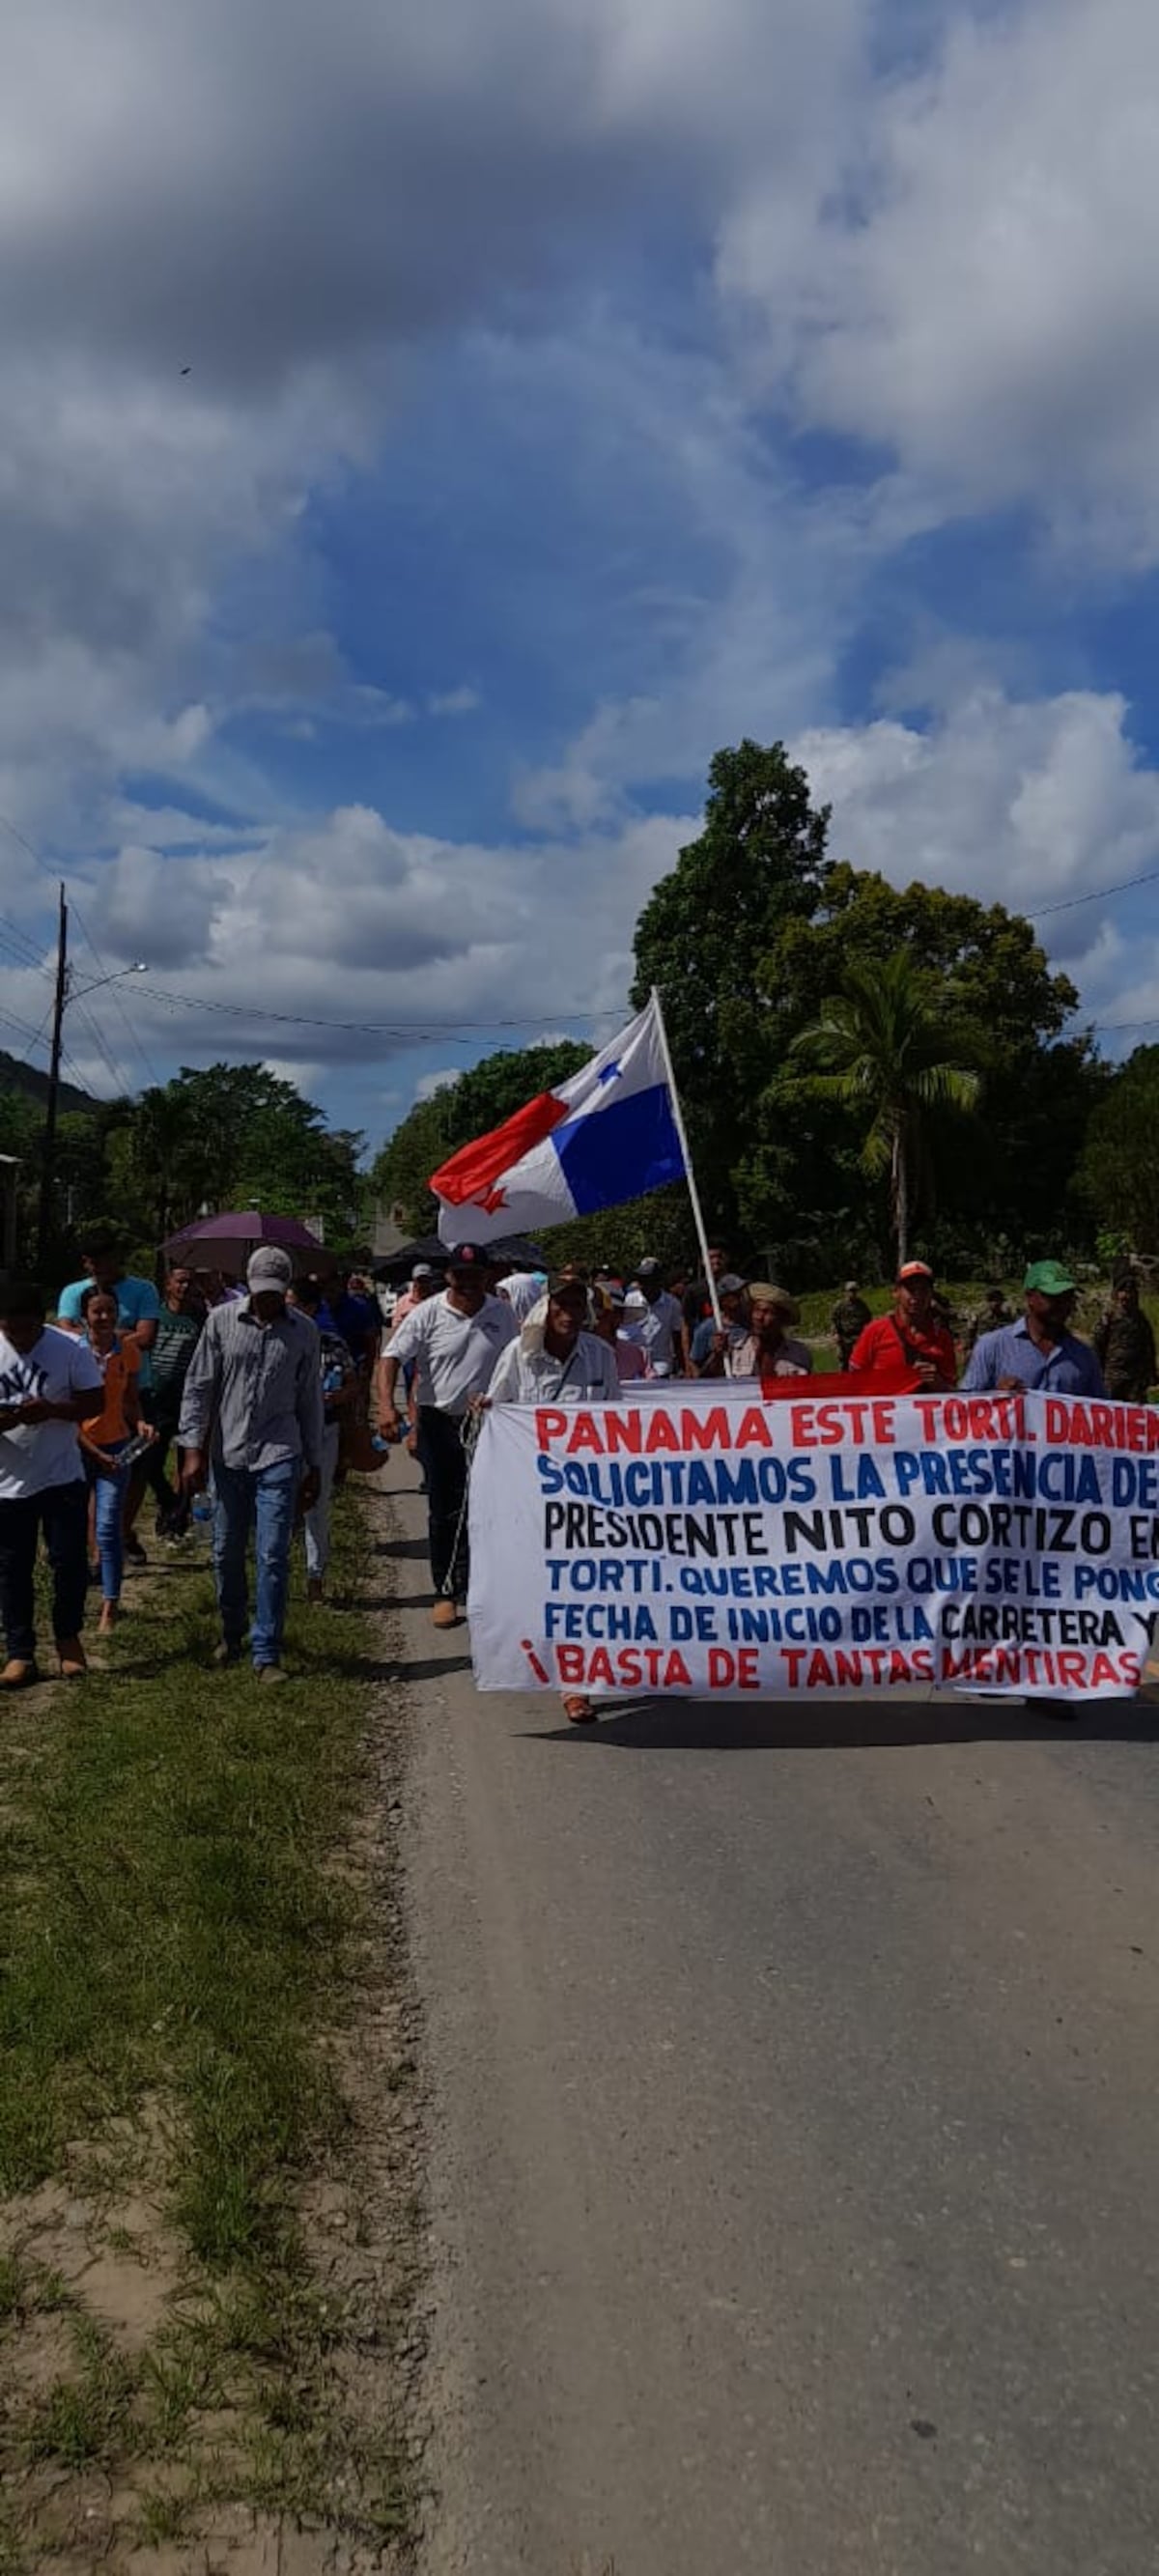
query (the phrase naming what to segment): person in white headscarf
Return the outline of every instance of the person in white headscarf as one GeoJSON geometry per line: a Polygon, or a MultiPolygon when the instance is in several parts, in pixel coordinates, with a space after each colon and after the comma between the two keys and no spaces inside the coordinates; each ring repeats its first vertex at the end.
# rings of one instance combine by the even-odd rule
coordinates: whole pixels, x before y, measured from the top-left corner
{"type": "Polygon", "coordinates": [[[582,1281],[556,1273],[548,1284],[547,1294],[522,1326],[518,1338],[509,1344],[497,1361],[486,1396],[486,1403],[589,1403],[618,1397],[619,1381],[614,1355],[589,1327],[589,1292],[582,1281]]]}
{"type": "MultiPolygon", "coordinates": [[[[559,1272],[550,1279],[544,1299],[498,1359],[485,1398],[475,1399],[475,1409],[506,1403],[587,1405],[619,1398],[620,1384],[614,1351],[588,1327],[590,1314],[589,1292],[583,1281],[559,1272]]],[[[565,1716],[573,1723],[593,1723],[596,1713],[588,1696],[576,1693],[563,1696],[565,1716]]]]}
{"type": "Polygon", "coordinates": [[[518,1324],[522,1326],[545,1295],[547,1283],[544,1272],[525,1272],[515,1271],[499,1283],[497,1294],[506,1300],[511,1307],[518,1324]]]}

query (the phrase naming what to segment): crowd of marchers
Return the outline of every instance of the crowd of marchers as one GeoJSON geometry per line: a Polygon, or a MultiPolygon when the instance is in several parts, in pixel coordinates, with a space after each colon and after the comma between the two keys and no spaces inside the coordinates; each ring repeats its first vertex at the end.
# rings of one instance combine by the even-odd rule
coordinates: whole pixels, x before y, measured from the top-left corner
{"type": "Polygon", "coordinates": [[[167,1548],[184,1546],[195,1514],[211,1521],[223,1665],[248,1655],[263,1684],[283,1677],[282,1650],[292,1550],[301,1535],[309,1600],[322,1599],[329,1555],[331,1494],[345,1445],[365,1420],[381,1331],[380,1309],[365,1281],[343,1271],[295,1279],[287,1254],[265,1245],[252,1255],[244,1284],[221,1273],[171,1264],[163,1288],[126,1270],[116,1238],[101,1232],[83,1246],[84,1272],[49,1301],[38,1282],[12,1273],[0,1280],[0,1606],[6,1652],[0,1687],[12,1691],[38,1681],[35,1568],[42,1544],[49,1566],[51,1623],[59,1672],[68,1680],[82,1679],[88,1664],[82,1635],[91,1596],[100,1595],[99,1628],[107,1633],[120,1619],[125,1566],[148,1561],[137,1525],[147,1494],[155,1503],[154,1534],[167,1548]],[[251,1618],[248,1570],[250,1538],[255,1539],[256,1581],[251,1618]]]}
{"type": "MultiPolygon", "coordinates": [[[[51,1305],[38,1283],[12,1274],[0,1281],[0,1604],[6,1651],[0,1687],[13,1691],[37,1679],[35,1570],[42,1543],[50,1567],[52,1627],[60,1673],[75,1680],[87,1669],[82,1636],[90,1594],[99,1591],[101,1629],[117,1624],[126,1563],[146,1561],[137,1523],[146,1494],[154,1496],[156,1537],[180,1548],[195,1515],[211,1521],[222,1665],[248,1658],[260,1682],[280,1681],[291,1559],[300,1532],[310,1601],[324,1597],[332,1489],[343,1464],[374,1465],[367,1412],[377,1389],[378,1447],[403,1438],[420,1463],[426,1491],[434,1624],[451,1627],[464,1615],[469,1583],[468,1494],[471,1444],[482,1410],[497,1404],[604,1402],[643,1380],[806,1377],[815,1365],[792,1294],[774,1282],[744,1277],[724,1245],[711,1248],[706,1276],[666,1280],[659,1261],[645,1256],[630,1277],[569,1263],[550,1275],[497,1264],[485,1246],[463,1242],[448,1253],[443,1273],[419,1261],[401,1299],[348,1272],[295,1278],[287,1253],[269,1244],[252,1253],[244,1283],[174,1263],[162,1288],[125,1270],[116,1241],[104,1234],[86,1245],[84,1275],[63,1285],[51,1305]],[[251,1538],[256,1562],[252,1605],[248,1563],[251,1538]]],[[[1077,1282],[1056,1260],[1026,1270],[1023,1312],[1015,1317],[995,1290],[958,1340],[928,1264],[911,1260],[899,1270],[889,1312],[875,1319],[851,1280],[831,1317],[842,1366],[854,1376],[931,1389],[1036,1388],[1145,1401],[1157,1376],[1155,1343],[1131,1273],[1118,1280],[1092,1346],[1071,1330],[1077,1282]]],[[[592,1713],[579,1699],[567,1708],[578,1721],[592,1713]]]]}
{"type": "MultiPolygon", "coordinates": [[[[588,1404],[608,1400],[642,1377],[749,1378],[764,1381],[813,1373],[814,1352],[796,1333],[800,1312],[790,1292],[772,1282],[743,1278],[723,1245],[709,1249],[712,1277],[667,1284],[658,1261],[645,1257],[630,1280],[572,1263],[552,1274],[496,1271],[484,1247],[464,1242],[448,1254],[444,1285],[428,1264],[419,1264],[385,1337],[379,1385],[381,1431],[390,1440],[405,1432],[425,1474],[434,1625],[453,1627],[465,1613],[469,1585],[468,1490],[472,1427],[481,1409],[500,1403],[588,1404]]],[[[1025,1271],[1023,1313],[1013,1316],[996,1290],[967,1327],[964,1375],[951,1321],[928,1263],[915,1259],[900,1267],[889,1312],[875,1320],[851,1280],[831,1320],[843,1367],[853,1376],[926,1390],[1044,1388],[1070,1395],[1116,1394],[1143,1401],[1156,1377],[1155,1345],[1133,1275],[1118,1281],[1095,1349],[1070,1329],[1078,1283],[1059,1261],[1039,1260],[1025,1271]]],[[[591,1704],[578,1694],[564,1705],[576,1723],[592,1719],[591,1704]]]]}

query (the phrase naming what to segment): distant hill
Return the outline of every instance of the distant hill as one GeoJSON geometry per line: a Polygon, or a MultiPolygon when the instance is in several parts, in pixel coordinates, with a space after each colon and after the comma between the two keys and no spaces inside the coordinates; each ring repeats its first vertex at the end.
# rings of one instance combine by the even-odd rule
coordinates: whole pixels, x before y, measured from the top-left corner
{"type": "MultiPolygon", "coordinates": [[[[43,1106],[47,1099],[49,1088],[48,1076],[44,1071],[17,1059],[0,1047],[0,1091],[17,1092],[24,1094],[43,1106]]],[[[91,1114],[104,1105],[75,1085],[62,1081],[59,1092],[60,1111],[91,1114]]]]}

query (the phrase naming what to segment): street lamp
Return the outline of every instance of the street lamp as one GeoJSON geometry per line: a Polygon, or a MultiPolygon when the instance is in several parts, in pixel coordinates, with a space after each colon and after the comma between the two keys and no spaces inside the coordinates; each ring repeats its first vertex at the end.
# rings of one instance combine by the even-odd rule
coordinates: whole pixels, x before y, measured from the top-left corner
{"type": "Polygon", "coordinates": [[[65,1005],[130,975],[148,971],[147,961],[137,959],[124,967],[81,986],[73,986],[70,976],[66,975],[65,1005]]]}
{"type": "Polygon", "coordinates": [[[72,985],[67,958],[67,907],[65,887],[61,883],[59,898],[59,931],[52,1042],[46,1107],[37,1237],[37,1266],[42,1278],[46,1268],[52,1232],[51,1215],[64,1014],[68,1004],[127,976],[147,971],[146,961],[137,959],[80,987],[72,985]]]}

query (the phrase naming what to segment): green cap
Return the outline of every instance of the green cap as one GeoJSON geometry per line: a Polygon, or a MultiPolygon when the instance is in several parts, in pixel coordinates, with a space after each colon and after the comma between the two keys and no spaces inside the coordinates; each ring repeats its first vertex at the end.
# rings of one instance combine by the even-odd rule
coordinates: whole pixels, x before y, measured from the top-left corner
{"type": "Polygon", "coordinates": [[[1051,1258],[1028,1265],[1023,1282],[1025,1292],[1038,1292],[1050,1298],[1075,1292],[1078,1284],[1063,1265],[1051,1258]]]}

